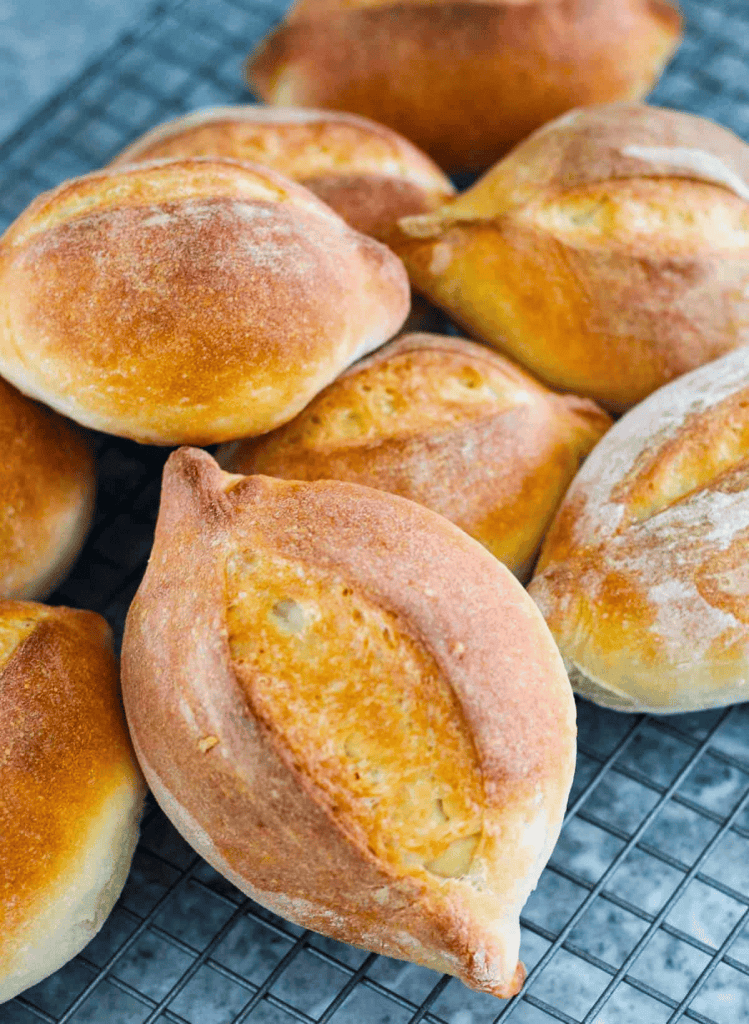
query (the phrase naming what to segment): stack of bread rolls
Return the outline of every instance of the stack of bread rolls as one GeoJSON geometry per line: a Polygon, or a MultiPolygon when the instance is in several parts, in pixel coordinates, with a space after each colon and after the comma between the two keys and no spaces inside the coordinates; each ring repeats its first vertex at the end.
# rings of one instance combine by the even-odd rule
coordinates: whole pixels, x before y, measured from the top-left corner
{"type": "Polygon", "coordinates": [[[596,700],[625,710],[682,711],[740,700],[745,694],[744,481],[749,432],[743,428],[749,335],[749,150],[738,138],[698,117],[626,102],[569,111],[580,103],[641,97],[675,44],[680,18],[664,0],[363,4],[302,0],[253,59],[249,77],[269,100],[353,109],[212,108],[155,128],[102,168],[39,196],[0,239],[0,433],[13,457],[0,493],[0,597],[43,597],[60,581],[81,546],[92,510],[93,463],[85,436],[61,418],[149,445],[222,445],[216,456],[184,447],[167,461],[153,553],[126,622],[121,686],[133,748],[122,720],[116,670],[103,623],[90,613],[0,601],[0,780],[10,799],[0,810],[0,887],[7,887],[0,955],[0,1000],[12,997],[75,954],[109,911],[128,871],[144,789],[136,758],[158,802],[192,846],[242,890],[270,909],[339,939],[442,970],[501,998],[517,994],[525,976],[519,957],[519,914],[558,838],[575,763],[574,687],[596,700]],[[412,285],[473,337],[404,334],[412,285]],[[462,195],[439,168],[482,168],[504,157],[462,195]],[[48,791],[63,792],[73,817],[52,813],[48,791]],[[367,58],[342,62],[341,42],[354,40],[367,58]],[[43,863],[25,863],[19,850],[47,848],[43,863]],[[395,24],[403,46],[382,49],[395,24]],[[523,589],[543,546],[530,597],[523,589]],[[61,708],[53,740],[47,722],[61,708]]]}

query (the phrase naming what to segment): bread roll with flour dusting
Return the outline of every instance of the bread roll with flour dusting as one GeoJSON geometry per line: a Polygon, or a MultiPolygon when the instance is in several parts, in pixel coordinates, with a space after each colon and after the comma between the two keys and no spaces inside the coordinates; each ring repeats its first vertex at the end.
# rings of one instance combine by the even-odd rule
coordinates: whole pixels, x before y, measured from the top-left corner
{"type": "Polygon", "coordinates": [[[551,392],[498,353],[459,338],[419,333],[402,336],[350,368],[310,403],[291,423],[263,437],[230,443],[217,453],[217,460],[232,473],[272,475],[295,480],[337,479],[386,490],[417,502],[445,516],[485,546],[521,580],[527,580],[543,536],[580,463],[610,426],[612,420],[589,400],[551,392]]]}
{"type": "Polygon", "coordinates": [[[470,985],[502,997],[517,992],[525,975],[519,960],[519,914],[557,840],[575,765],[574,703],[562,663],[538,611],[511,574],[471,538],[443,518],[417,504],[381,491],[336,481],[302,482],[224,474],[207,453],[182,448],[167,463],[153,554],[128,616],[123,647],[123,694],[135,748],[153,793],[182,835],[217,869],[253,899],[292,920],[346,942],[452,973],[470,985]]]}
{"type": "Polygon", "coordinates": [[[590,397],[614,412],[624,411],[667,382],[749,341],[749,146],[728,130],[692,114],[635,104],[618,104],[576,110],[541,128],[464,193],[435,212],[401,219],[400,230],[389,242],[405,261],[414,287],[475,336],[511,356],[550,386],[590,397]]]}
{"type": "Polygon", "coordinates": [[[122,151],[110,166],[156,159],[171,159],[196,156],[227,158],[266,165],[309,188],[341,216],[354,229],[384,241],[400,217],[434,210],[456,193],[451,182],[428,157],[400,135],[374,121],[343,112],[253,105],[239,105],[199,110],[153,128],[122,151]]]}
{"type": "Polygon", "coordinates": [[[0,1003],[9,1000],[57,970],[82,950],[102,926],[124,886],[138,837],[140,816],[146,787],[133,753],[121,707],[116,659],[113,651],[111,633],[104,619],[94,613],[25,602],[0,601],[0,1003]]]}
{"type": "Polygon", "coordinates": [[[749,700],[749,351],[741,348],[661,389],[619,421],[593,451],[570,488],[544,544],[530,592],[547,620],[567,665],[575,690],[601,704],[623,710],[665,713],[699,710],[749,700]]]}
{"type": "Polygon", "coordinates": [[[238,162],[193,158],[123,166],[72,180],[37,198],[0,239],[0,373],[18,388],[86,426],[151,444],[211,443],[265,432],[290,419],[351,362],[378,347],[396,332],[408,313],[410,292],[405,271],[396,256],[383,245],[356,232],[310,192],[268,168],[238,162]]]}

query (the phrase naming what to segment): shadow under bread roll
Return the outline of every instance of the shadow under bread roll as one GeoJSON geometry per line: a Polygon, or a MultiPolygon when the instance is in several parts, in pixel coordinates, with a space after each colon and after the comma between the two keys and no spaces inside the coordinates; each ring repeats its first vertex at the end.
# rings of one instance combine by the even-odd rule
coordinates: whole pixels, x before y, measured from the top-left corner
{"type": "Polygon", "coordinates": [[[91,444],[82,431],[59,415],[26,398],[0,379],[0,451],[2,458],[0,477],[0,598],[39,599],[47,597],[68,573],[84,542],[93,516],[96,486],[96,472],[91,444]]]}
{"type": "Polygon", "coordinates": [[[163,158],[208,157],[247,161],[268,166],[305,186],[338,213],[354,229],[385,242],[400,216],[430,212],[456,193],[451,182],[429,158],[399,134],[374,121],[339,111],[241,105],[201,109],[153,128],[122,151],[110,166],[163,158]]]}
{"type": "Polygon", "coordinates": [[[444,310],[471,335],[510,355],[550,386],[588,396],[614,412],[624,411],[670,380],[749,342],[749,146],[730,131],[693,114],[634,104],[617,104],[574,111],[539,130],[459,197],[436,212],[402,219],[390,243],[406,264],[414,288],[444,310]]]}
{"type": "Polygon", "coordinates": [[[463,531],[417,504],[380,491],[336,481],[308,483],[224,474],[206,452],[182,448],[167,462],[153,554],[128,616],[123,647],[123,696],[135,748],[154,795],[183,836],[208,862],[257,902],[292,920],[340,940],[451,973],[475,988],[504,997],[519,991],[525,973],[518,961],[520,909],[536,883],[559,834],[575,763],[575,703],[557,651],[535,606],[511,574],[463,531]]]}
{"type": "Polygon", "coordinates": [[[413,0],[296,0],[287,13],[284,22],[259,45],[248,61],[247,76],[252,91],[274,105],[321,107],[350,111],[375,119],[403,134],[450,172],[483,170],[541,125],[575,107],[619,100],[637,100],[647,95],[679,41],[681,20],[675,6],[661,0],[413,0]]]}
{"type": "Polygon", "coordinates": [[[138,836],[145,786],[132,750],[120,702],[117,666],[108,625],[95,613],[23,602],[0,601],[0,1003],[10,999],[56,971],[83,949],[104,923],[125,883],[138,836]]]}
{"type": "Polygon", "coordinates": [[[530,592],[542,611],[565,659],[574,689],[598,703],[624,711],[666,713],[697,711],[749,700],[749,349],[741,348],[660,389],[617,422],[592,453],[568,491],[544,544],[530,592]]]}
{"type": "Polygon", "coordinates": [[[381,489],[418,502],[449,519],[484,545],[522,581],[528,577],[542,537],[579,465],[611,424],[610,418],[589,400],[550,391],[509,361],[483,346],[453,337],[413,333],[399,338],[352,367],[313,400],[292,422],[263,437],[226,444],[216,455],[219,462],[228,472],[267,475],[299,480],[336,479],[381,489]]]}
{"type": "Polygon", "coordinates": [[[124,166],[74,179],[37,198],[0,239],[0,373],[23,391],[84,425],[149,444],[210,443],[268,431],[291,418],[348,365],[395,334],[408,313],[410,290],[403,265],[387,247],[354,231],[312,193],[268,168],[239,162],[192,158],[124,166]]]}

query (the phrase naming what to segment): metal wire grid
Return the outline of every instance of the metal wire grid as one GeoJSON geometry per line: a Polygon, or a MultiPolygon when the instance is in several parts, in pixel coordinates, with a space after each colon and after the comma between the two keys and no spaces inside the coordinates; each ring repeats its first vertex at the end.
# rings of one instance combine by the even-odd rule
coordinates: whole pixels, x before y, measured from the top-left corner
{"type": "MultiPolygon", "coordinates": [[[[749,707],[671,718],[618,715],[579,701],[579,767],[560,843],[523,915],[523,956],[530,973],[522,995],[505,1002],[472,992],[449,978],[347,947],[289,924],[245,898],[190,851],[156,807],[149,807],[130,879],[114,913],[83,954],[45,982],[0,1009],[0,1024],[91,1022],[99,1024],[238,1024],[242,1022],[332,1024],[461,1024],[573,1022],[592,1024],[671,1024],[684,1019],[710,1024],[737,1024],[749,1019],[749,707]]],[[[104,163],[130,140],[155,123],[196,106],[248,100],[239,69],[246,52],[281,16],[278,5],[256,0],[177,0],[156,5],[148,18],[0,147],[0,218],[7,224],[38,191],[104,163]]],[[[100,487],[98,518],[81,560],[54,600],[101,611],[119,632],[150,548],[164,452],[102,436],[98,440],[100,487]]],[[[749,14],[744,0],[687,0],[687,40],[653,99],[709,115],[749,138],[749,14]]]]}

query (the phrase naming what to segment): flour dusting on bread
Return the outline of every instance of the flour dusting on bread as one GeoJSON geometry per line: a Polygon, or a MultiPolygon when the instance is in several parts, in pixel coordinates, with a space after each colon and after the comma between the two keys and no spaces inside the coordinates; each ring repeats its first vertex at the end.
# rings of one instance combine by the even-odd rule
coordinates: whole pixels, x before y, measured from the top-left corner
{"type": "Polygon", "coordinates": [[[677,711],[717,706],[742,699],[749,674],[749,575],[745,572],[749,527],[749,351],[741,348],[657,391],[621,419],[597,446],[574,481],[550,531],[530,591],[544,612],[565,658],[588,682],[580,682],[580,690],[603,703],[618,707],[630,695],[634,710],[677,711]]]}

